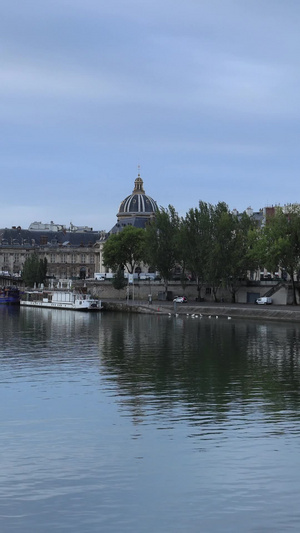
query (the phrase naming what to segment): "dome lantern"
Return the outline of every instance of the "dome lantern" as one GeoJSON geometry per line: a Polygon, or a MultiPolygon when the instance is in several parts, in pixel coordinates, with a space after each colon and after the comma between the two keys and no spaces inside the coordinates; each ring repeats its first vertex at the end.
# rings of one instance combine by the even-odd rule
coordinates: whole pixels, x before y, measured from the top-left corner
{"type": "Polygon", "coordinates": [[[143,186],[143,181],[139,173],[138,176],[135,181],[134,183],[135,187],[134,186],[133,194],[145,194],[145,192],[143,186]]]}

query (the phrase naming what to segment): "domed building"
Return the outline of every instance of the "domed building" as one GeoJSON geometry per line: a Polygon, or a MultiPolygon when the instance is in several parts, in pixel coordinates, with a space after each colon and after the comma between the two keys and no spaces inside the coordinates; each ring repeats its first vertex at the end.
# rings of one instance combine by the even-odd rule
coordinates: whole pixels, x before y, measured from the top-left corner
{"type": "Polygon", "coordinates": [[[143,181],[139,173],[135,181],[133,192],[120,203],[119,210],[117,214],[117,222],[110,232],[111,233],[117,233],[129,225],[139,228],[144,228],[149,220],[155,217],[155,213],[158,209],[157,203],[149,196],[145,192],[143,185],[143,181]]]}
{"type": "MultiPolygon", "coordinates": [[[[157,203],[148,195],[145,192],[142,179],[139,173],[134,183],[134,188],[131,195],[129,195],[120,203],[117,215],[117,222],[109,232],[103,235],[101,239],[98,242],[99,255],[96,253],[96,267],[99,272],[105,273],[106,270],[103,264],[103,245],[110,235],[121,232],[125,227],[130,226],[143,229],[149,221],[155,217],[155,214],[158,210],[157,203]]],[[[139,267],[138,270],[142,270],[139,267]]]]}

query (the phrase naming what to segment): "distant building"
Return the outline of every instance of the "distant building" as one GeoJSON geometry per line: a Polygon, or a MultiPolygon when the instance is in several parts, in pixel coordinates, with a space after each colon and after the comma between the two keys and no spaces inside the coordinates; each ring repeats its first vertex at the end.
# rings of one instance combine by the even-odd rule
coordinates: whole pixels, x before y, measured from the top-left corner
{"type": "Polygon", "coordinates": [[[27,230],[19,228],[5,229],[0,230],[0,270],[9,272],[11,274],[18,274],[22,271],[25,260],[30,254],[37,253],[41,259],[46,258],[48,263],[48,275],[58,278],[86,278],[94,275],[96,258],[95,249],[95,245],[101,238],[104,232],[98,231],[71,231],[64,228],[56,231],[47,228],[47,223],[43,229],[29,229],[27,230]]]}
{"type": "MultiPolygon", "coordinates": [[[[155,218],[155,214],[158,210],[157,203],[150,196],[146,195],[143,185],[143,181],[139,173],[135,181],[133,192],[122,201],[121,201],[117,215],[117,222],[106,236],[106,237],[98,242],[99,257],[99,261],[97,261],[99,268],[98,272],[105,272],[102,255],[103,245],[106,239],[109,235],[118,233],[123,230],[127,226],[132,226],[138,228],[145,228],[147,223],[155,218]]],[[[137,271],[141,271],[140,267],[137,267],[137,271]]]]}
{"type": "MultiPolygon", "coordinates": [[[[257,226],[261,227],[263,225],[265,218],[266,215],[263,209],[260,209],[260,210],[256,212],[249,206],[244,212],[254,221],[256,222],[257,226]]],[[[243,212],[238,212],[238,210],[233,208],[232,213],[232,214],[238,217],[242,217],[243,212]]]]}
{"type": "Polygon", "coordinates": [[[54,231],[54,232],[66,230],[66,226],[58,224],[56,224],[52,221],[49,223],[35,222],[31,223],[28,229],[31,231],[54,231]]]}
{"type": "Polygon", "coordinates": [[[35,222],[31,223],[28,229],[23,229],[19,226],[15,226],[10,229],[6,228],[0,230],[0,271],[7,272],[12,275],[21,273],[26,258],[36,252],[41,259],[46,258],[48,263],[48,276],[59,279],[74,278],[79,278],[83,279],[93,277],[95,272],[105,272],[102,261],[102,252],[103,244],[110,235],[120,231],[129,225],[144,228],[147,222],[153,218],[158,208],[156,203],[151,197],[146,195],[143,186],[143,181],[139,173],[134,184],[134,191],[121,202],[117,216],[117,221],[110,232],[96,231],[87,226],[76,226],[70,222],[69,228],[63,224],[35,222]]]}
{"type": "MultiPolygon", "coordinates": [[[[292,204],[285,204],[282,206],[278,205],[266,206],[262,208],[257,212],[254,212],[252,208],[248,207],[245,211],[248,216],[252,218],[256,222],[259,227],[263,227],[266,223],[267,218],[272,217],[278,210],[282,210],[283,213],[287,214],[292,212],[296,212],[300,213],[300,204],[296,203],[292,204]]],[[[243,215],[233,208],[232,213],[237,216],[243,215]]]]}

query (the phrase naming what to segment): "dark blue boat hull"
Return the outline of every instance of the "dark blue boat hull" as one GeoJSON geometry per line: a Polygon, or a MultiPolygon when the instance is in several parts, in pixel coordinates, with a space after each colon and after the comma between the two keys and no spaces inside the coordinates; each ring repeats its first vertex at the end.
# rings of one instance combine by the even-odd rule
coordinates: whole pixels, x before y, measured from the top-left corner
{"type": "Polygon", "coordinates": [[[17,289],[13,288],[4,288],[0,289],[0,306],[1,304],[10,305],[15,305],[20,303],[20,291],[17,289]]]}

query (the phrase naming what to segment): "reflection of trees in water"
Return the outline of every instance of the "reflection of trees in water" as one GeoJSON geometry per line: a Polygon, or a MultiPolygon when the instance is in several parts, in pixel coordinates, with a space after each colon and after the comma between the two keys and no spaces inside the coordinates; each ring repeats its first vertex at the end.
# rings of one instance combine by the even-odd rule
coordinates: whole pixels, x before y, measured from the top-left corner
{"type": "Polygon", "coordinates": [[[261,391],[265,401],[266,410],[271,405],[273,411],[276,407],[278,411],[286,409],[298,409],[299,405],[300,351],[300,328],[294,323],[289,324],[275,323],[277,324],[257,325],[256,330],[256,336],[252,335],[248,337],[248,345],[247,349],[249,358],[253,361],[253,379],[260,384],[261,391]]]}
{"type": "Polygon", "coordinates": [[[142,417],[146,409],[155,409],[158,413],[176,416],[175,412],[178,402],[183,403],[188,410],[189,416],[202,417],[207,413],[220,420],[225,419],[234,404],[244,411],[261,409],[272,412],[299,409],[299,329],[296,325],[274,324],[261,325],[256,322],[238,320],[233,322],[222,319],[210,319],[197,320],[151,316],[114,315],[111,321],[107,315],[103,322],[100,337],[100,352],[106,379],[113,380],[118,386],[118,393],[123,404],[131,406],[132,410],[142,417]]]}

